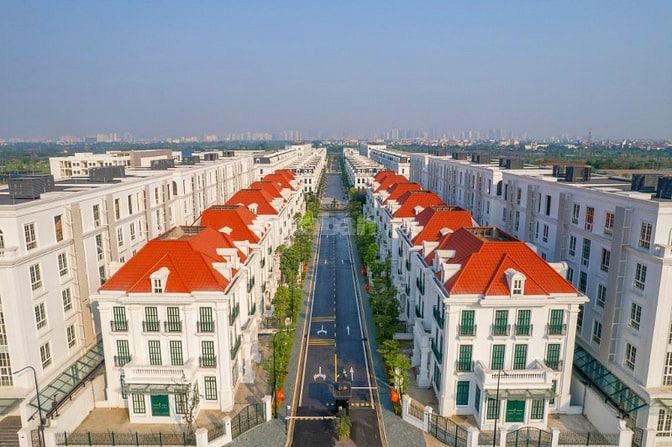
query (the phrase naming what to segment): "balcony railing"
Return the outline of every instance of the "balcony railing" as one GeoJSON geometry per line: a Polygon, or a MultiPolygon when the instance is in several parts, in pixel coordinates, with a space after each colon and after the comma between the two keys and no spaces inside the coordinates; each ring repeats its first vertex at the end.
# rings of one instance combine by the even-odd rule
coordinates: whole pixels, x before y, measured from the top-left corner
{"type": "Polygon", "coordinates": [[[256,312],[256,303],[252,303],[252,305],[249,310],[248,313],[248,315],[254,315],[256,312]]]}
{"type": "Polygon", "coordinates": [[[547,359],[543,363],[549,368],[557,371],[561,370],[563,365],[563,360],[547,359]]]}
{"type": "Polygon", "coordinates": [[[114,332],[127,332],[128,330],[128,320],[112,320],[110,321],[111,327],[111,331],[114,332]]]}
{"type": "Polygon", "coordinates": [[[494,336],[506,336],[510,335],[511,324],[510,326],[509,324],[503,325],[502,325],[495,324],[491,325],[491,335],[494,336]]]}
{"type": "Polygon", "coordinates": [[[125,365],[131,361],[131,356],[129,355],[127,356],[114,356],[114,365],[117,367],[121,367],[125,365]]]}
{"type": "Polygon", "coordinates": [[[236,339],[235,343],[231,349],[231,359],[233,360],[236,356],[241,344],[241,335],[238,335],[236,339]]]}
{"type": "Polygon", "coordinates": [[[181,332],[182,330],[182,322],[180,321],[165,321],[164,324],[164,330],[167,332],[181,332]]]}
{"type": "Polygon", "coordinates": [[[476,336],[477,329],[477,325],[458,325],[458,335],[460,336],[471,337],[476,336]]]}
{"type": "Polygon", "coordinates": [[[445,314],[442,314],[442,313],[441,309],[440,311],[437,305],[433,305],[433,315],[435,320],[439,327],[443,328],[444,327],[445,319],[445,314]]]}
{"type": "Polygon", "coordinates": [[[438,362],[441,363],[442,361],[443,354],[442,350],[439,350],[435,340],[432,339],[431,344],[431,348],[438,362]]]}
{"type": "Polygon", "coordinates": [[[151,320],[149,321],[143,321],[142,326],[143,324],[143,332],[159,332],[160,328],[160,322],[157,320],[151,320]]]}
{"type": "Polygon", "coordinates": [[[546,334],[549,335],[566,335],[567,328],[567,324],[547,324],[546,329],[546,334]]]}
{"type": "Polygon", "coordinates": [[[515,335],[520,336],[529,336],[532,334],[533,326],[532,324],[522,325],[516,324],[515,327],[514,332],[515,330],[515,335]]]}
{"type": "Polygon", "coordinates": [[[209,333],[214,332],[214,321],[210,320],[205,320],[207,321],[197,321],[197,332],[202,333],[209,333]]]}
{"type": "Polygon", "coordinates": [[[469,372],[473,371],[473,363],[471,360],[467,361],[459,360],[457,361],[456,362],[456,370],[460,372],[469,372]]]}
{"type": "Polygon", "coordinates": [[[421,281],[420,277],[416,278],[416,285],[420,293],[420,294],[424,295],[425,289],[424,281],[421,281]]]}
{"type": "Polygon", "coordinates": [[[497,385],[498,379],[504,387],[513,385],[532,384],[543,384],[550,383],[551,377],[547,374],[547,370],[541,366],[538,362],[533,362],[532,367],[521,370],[506,370],[502,371],[495,369],[487,368],[481,361],[476,361],[474,368],[477,377],[485,387],[492,387],[497,385]]]}
{"type": "Polygon", "coordinates": [[[216,356],[212,355],[214,356],[203,356],[199,357],[199,367],[202,368],[215,368],[217,365],[216,356]]]}
{"type": "Polygon", "coordinates": [[[238,316],[240,311],[240,307],[238,303],[231,309],[231,312],[229,316],[229,321],[230,325],[233,325],[235,321],[238,316]]]}

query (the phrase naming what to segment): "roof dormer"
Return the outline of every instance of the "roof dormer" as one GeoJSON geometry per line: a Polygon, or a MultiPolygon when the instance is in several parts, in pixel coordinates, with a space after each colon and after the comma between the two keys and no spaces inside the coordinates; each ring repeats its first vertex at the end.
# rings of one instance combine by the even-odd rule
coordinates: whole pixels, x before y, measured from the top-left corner
{"type": "Polygon", "coordinates": [[[249,211],[256,215],[257,213],[258,208],[258,204],[256,203],[251,203],[248,207],[249,211]]]}
{"type": "Polygon", "coordinates": [[[418,215],[425,209],[422,206],[418,205],[413,208],[414,215],[418,215]]]}
{"type": "Polygon", "coordinates": [[[167,280],[170,273],[169,269],[164,266],[150,275],[150,280],[152,293],[164,293],[166,288],[167,280]]]}
{"type": "Polygon", "coordinates": [[[520,296],[524,295],[524,288],[526,276],[522,273],[512,268],[508,268],[505,272],[511,296],[520,296]]]}

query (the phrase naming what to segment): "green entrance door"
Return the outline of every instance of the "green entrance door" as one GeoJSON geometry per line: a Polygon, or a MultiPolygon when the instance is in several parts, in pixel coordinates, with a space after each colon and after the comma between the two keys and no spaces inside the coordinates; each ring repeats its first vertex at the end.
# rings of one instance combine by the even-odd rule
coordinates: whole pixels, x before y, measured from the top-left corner
{"type": "Polygon", "coordinates": [[[524,422],[525,404],[525,400],[507,400],[506,418],[506,422],[524,422]]]}
{"type": "Polygon", "coordinates": [[[151,400],[152,416],[170,416],[169,405],[169,399],[168,395],[152,395],[151,400]]]}

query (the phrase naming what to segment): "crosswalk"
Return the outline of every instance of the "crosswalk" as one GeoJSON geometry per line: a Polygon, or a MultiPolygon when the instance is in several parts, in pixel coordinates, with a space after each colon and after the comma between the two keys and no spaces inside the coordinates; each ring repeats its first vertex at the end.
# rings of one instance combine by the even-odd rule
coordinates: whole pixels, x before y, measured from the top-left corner
{"type": "Polygon", "coordinates": [[[317,338],[311,338],[308,342],[309,347],[310,346],[335,346],[335,340],[333,339],[317,338]]]}

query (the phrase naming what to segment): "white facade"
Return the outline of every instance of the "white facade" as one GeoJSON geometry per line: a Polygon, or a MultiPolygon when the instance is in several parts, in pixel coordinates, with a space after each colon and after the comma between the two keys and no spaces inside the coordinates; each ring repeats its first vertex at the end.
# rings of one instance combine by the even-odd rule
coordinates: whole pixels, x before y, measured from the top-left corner
{"type": "Polygon", "coordinates": [[[374,176],[383,169],[382,165],[373,161],[369,158],[360,154],[356,149],[350,148],[344,148],[345,169],[348,180],[351,185],[359,189],[364,189],[370,186],[374,176]]]}
{"type": "Polygon", "coordinates": [[[304,193],[313,192],[317,192],[326,161],[326,148],[320,148],[312,149],[304,151],[309,155],[303,155],[303,159],[299,160],[297,165],[291,167],[292,170],[298,178],[304,193]]]}

